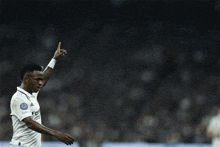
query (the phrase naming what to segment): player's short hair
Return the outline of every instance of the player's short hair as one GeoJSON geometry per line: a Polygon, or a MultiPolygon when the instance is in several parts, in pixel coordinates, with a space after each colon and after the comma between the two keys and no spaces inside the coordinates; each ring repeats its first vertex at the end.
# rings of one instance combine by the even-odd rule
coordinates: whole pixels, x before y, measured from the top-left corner
{"type": "Polygon", "coordinates": [[[27,65],[21,70],[20,75],[20,79],[23,80],[24,76],[27,72],[41,71],[42,71],[43,68],[41,68],[43,67],[37,64],[29,64],[27,65]]]}

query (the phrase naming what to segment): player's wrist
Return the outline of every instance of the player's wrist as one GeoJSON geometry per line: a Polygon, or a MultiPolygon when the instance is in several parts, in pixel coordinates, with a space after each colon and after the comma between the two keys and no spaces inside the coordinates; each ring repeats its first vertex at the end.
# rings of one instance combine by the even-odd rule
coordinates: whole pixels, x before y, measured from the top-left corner
{"type": "Polygon", "coordinates": [[[58,60],[58,56],[54,56],[52,59],[58,60]]]}
{"type": "Polygon", "coordinates": [[[57,60],[54,58],[52,58],[48,65],[48,67],[52,68],[52,70],[55,66],[57,60]]]}

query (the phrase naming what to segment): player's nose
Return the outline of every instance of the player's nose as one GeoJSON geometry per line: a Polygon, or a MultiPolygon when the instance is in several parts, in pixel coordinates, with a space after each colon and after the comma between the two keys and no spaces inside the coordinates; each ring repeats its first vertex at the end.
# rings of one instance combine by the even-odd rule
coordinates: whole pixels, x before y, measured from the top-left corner
{"type": "Polygon", "coordinates": [[[39,85],[42,86],[43,85],[43,81],[41,80],[39,80],[39,85]]]}

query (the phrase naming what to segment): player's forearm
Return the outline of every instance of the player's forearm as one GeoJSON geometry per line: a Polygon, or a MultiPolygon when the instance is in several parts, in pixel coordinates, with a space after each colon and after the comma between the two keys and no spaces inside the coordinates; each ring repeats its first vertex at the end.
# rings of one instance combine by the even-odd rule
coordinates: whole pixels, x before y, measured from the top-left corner
{"type": "Polygon", "coordinates": [[[50,76],[55,65],[57,60],[56,59],[55,57],[53,58],[52,59],[47,66],[43,72],[44,76],[44,82],[43,80],[44,84],[43,86],[45,86],[50,77],[50,76]]]}
{"type": "Polygon", "coordinates": [[[53,69],[52,68],[47,66],[47,67],[43,73],[44,77],[44,86],[45,86],[50,77],[51,74],[53,69]]]}
{"type": "Polygon", "coordinates": [[[31,122],[27,123],[26,123],[28,127],[29,128],[37,132],[50,135],[55,136],[55,134],[60,133],[58,131],[51,129],[45,126],[40,124],[37,122],[32,120],[31,122]]]}

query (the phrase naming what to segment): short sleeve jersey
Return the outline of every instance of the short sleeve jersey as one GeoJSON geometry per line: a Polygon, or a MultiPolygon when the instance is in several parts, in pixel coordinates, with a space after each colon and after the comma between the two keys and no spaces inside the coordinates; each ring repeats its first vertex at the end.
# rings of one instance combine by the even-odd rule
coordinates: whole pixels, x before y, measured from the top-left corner
{"type": "Polygon", "coordinates": [[[38,92],[36,93],[31,94],[19,87],[17,87],[17,91],[15,93],[12,97],[10,104],[12,122],[13,130],[13,134],[11,142],[8,144],[11,146],[37,147],[41,146],[41,133],[39,133],[33,130],[28,128],[27,126],[22,120],[27,117],[32,117],[33,120],[41,124],[41,120],[40,107],[38,102],[37,99],[38,92]]]}

